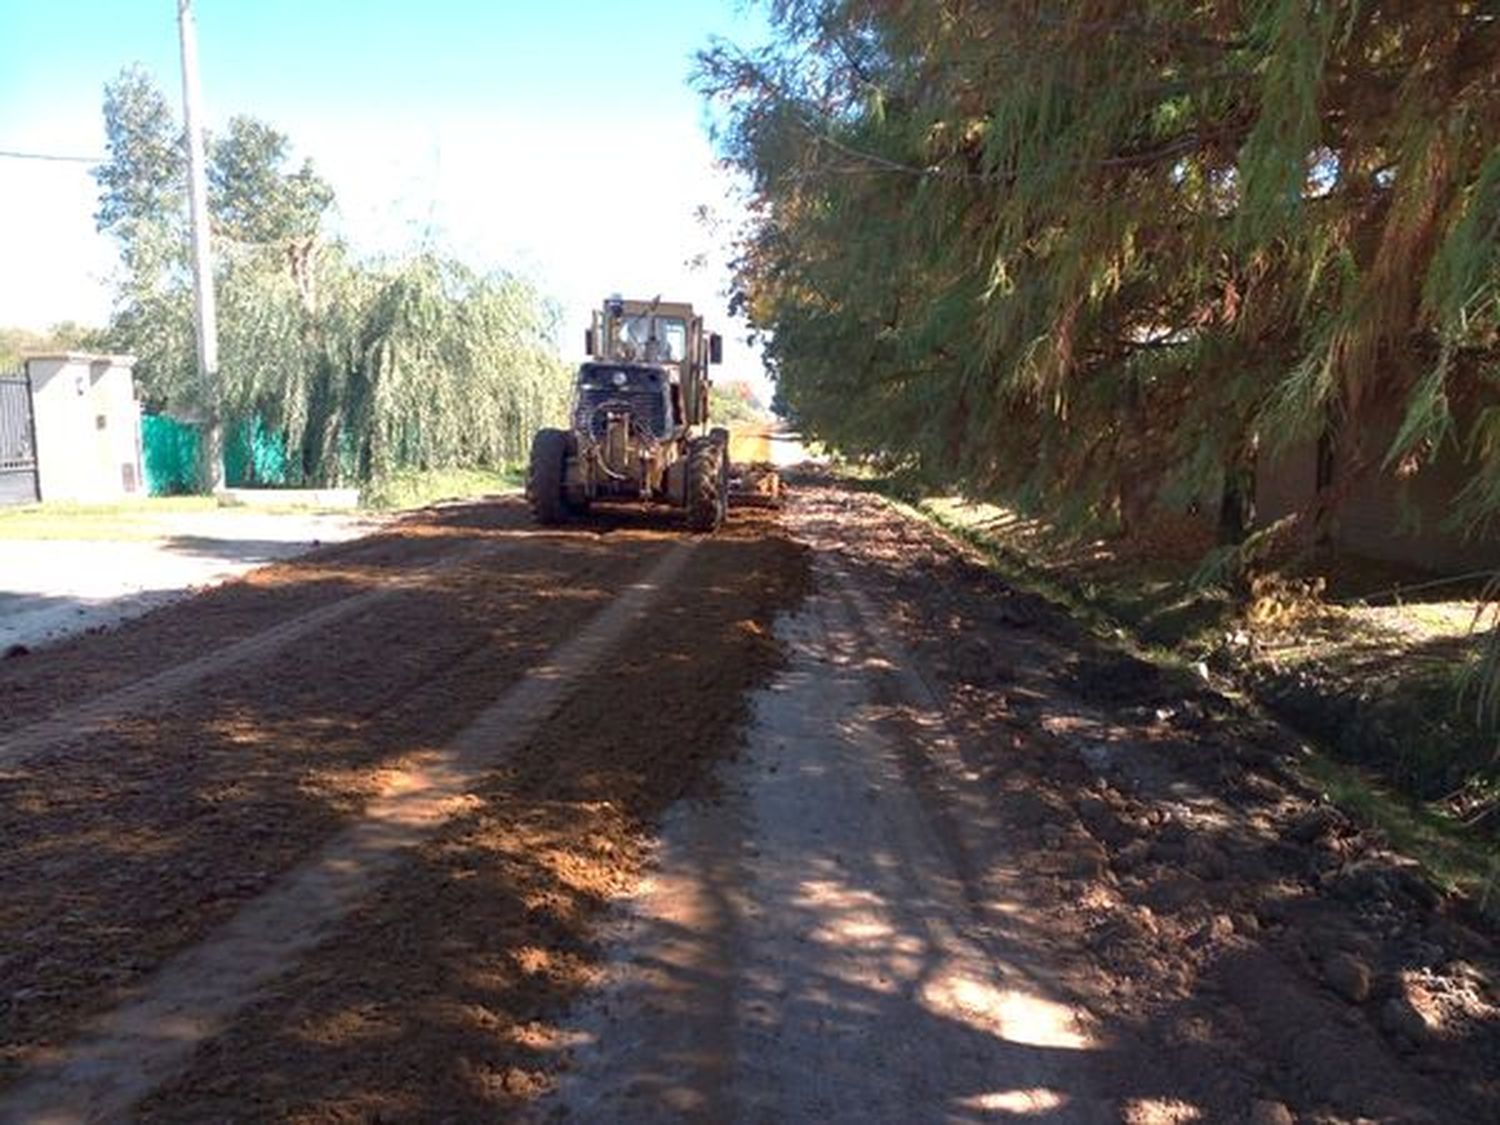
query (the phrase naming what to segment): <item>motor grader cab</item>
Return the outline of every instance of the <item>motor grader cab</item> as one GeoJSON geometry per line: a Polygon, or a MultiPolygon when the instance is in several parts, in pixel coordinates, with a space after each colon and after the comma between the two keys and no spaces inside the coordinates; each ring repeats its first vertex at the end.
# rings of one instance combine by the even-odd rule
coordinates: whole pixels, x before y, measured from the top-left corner
{"type": "Polygon", "coordinates": [[[614,500],[651,501],[682,509],[692,530],[714,531],[726,517],[729,488],[728,430],[709,427],[709,366],[722,361],[722,338],[708,332],[689,304],[610,297],[595,313],[586,337],[587,360],[580,366],[575,385],[569,430],[543,429],[534,436],[526,493],[536,519],[543,524],[559,523],[569,515],[585,513],[593,502],[614,500]]]}

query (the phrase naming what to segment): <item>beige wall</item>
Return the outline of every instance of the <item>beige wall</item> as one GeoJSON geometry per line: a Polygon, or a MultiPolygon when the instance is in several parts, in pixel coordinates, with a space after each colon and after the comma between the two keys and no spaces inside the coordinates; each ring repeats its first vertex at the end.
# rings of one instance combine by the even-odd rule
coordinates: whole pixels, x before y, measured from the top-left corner
{"type": "Polygon", "coordinates": [[[140,451],[140,410],[134,394],[131,357],[70,353],[28,357],[26,368],[32,384],[40,492],[42,501],[63,500],[99,502],[145,494],[140,451]]]}
{"type": "Polygon", "coordinates": [[[1272,455],[1262,448],[1257,461],[1255,479],[1256,525],[1264,527],[1287,515],[1299,512],[1311,513],[1316,496],[1317,444],[1310,442],[1300,442],[1272,455]]]}
{"type": "MultiPolygon", "coordinates": [[[[1352,474],[1346,441],[1333,466],[1335,483],[1346,487],[1330,527],[1333,546],[1353,554],[1415,566],[1438,573],[1456,573],[1500,567],[1500,536],[1473,539],[1443,527],[1470,474],[1460,451],[1451,442],[1417,472],[1404,479],[1380,464],[1401,423],[1399,414],[1393,413],[1364,422],[1363,455],[1370,465],[1363,473],[1352,474]]],[[[1262,456],[1256,473],[1257,524],[1263,527],[1284,515],[1300,511],[1310,514],[1315,497],[1317,455],[1315,443],[1298,444],[1277,457],[1262,456]]],[[[1467,433],[1467,423],[1460,422],[1458,432],[1467,433]]]]}

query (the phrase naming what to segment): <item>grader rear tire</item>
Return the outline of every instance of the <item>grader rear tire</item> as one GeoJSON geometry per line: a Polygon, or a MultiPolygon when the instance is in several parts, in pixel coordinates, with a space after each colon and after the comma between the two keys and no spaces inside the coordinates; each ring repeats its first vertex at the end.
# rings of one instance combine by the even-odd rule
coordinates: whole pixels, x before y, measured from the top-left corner
{"type": "Polygon", "coordinates": [[[563,522],[567,509],[564,493],[565,465],[570,437],[564,430],[544,429],[537,432],[533,440],[529,461],[526,494],[535,520],[542,525],[553,525],[563,522]]]}
{"type": "Polygon", "coordinates": [[[687,507],[687,524],[691,530],[699,532],[712,532],[718,529],[725,517],[727,501],[727,451],[722,444],[711,439],[698,439],[690,448],[686,473],[687,507]]]}

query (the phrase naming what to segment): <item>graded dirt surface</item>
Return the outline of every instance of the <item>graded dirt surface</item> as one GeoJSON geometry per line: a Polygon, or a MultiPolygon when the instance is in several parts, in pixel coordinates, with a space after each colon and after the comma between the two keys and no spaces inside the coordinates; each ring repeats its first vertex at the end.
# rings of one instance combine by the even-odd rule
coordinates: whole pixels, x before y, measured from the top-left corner
{"type": "Polygon", "coordinates": [[[294,1120],[485,1120],[548,1087],[561,1045],[553,1030],[563,1002],[588,985],[594,973],[592,931],[602,908],[626,889],[639,869],[657,818],[672,801],[702,785],[717,760],[733,747],[733,733],[744,712],[745,694],[778,659],[769,631],[778,611],[794,603],[805,579],[802,553],[759,517],[748,517],[696,548],[679,584],[621,644],[618,660],[581,685],[541,733],[474,794],[474,808],[428,842],[382,891],[229,1033],[200,1053],[189,1072],[142,1107],[147,1121],[282,1117],[294,1120]]]}
{"type": "Polygon", "coordinates": [[[156,1028],[186,1044],[106,1118],[175,1121],[784,1120],[1475,1121],[1500,1119],[1500,973],[1493,938],[1300,784],[1288,770],[1296,743],[1196,682],[1104,646],[1054,606],[1009,587],[954,545],[867,495],[805,479],[783,511],[740,511],[716,537],[686,537],[669,518],[625,510],[541,533],[514,500],[430,510],[370,538],[279,565],[121,627],[0,665],[0,1121],[27,1120],[26,1106],[126,1012],[190,995],[181,966],[294,896],[296,885],[457,746],[480,744],[438,808],[390,833],[384,867],[284,961],[261,958],[247,992],[210,1025],[156,1028]],[[530,686],[545,711],[505,708],[530,686]]]}
{"type": "Polygon", "coordinates": [[[91,638],[0,664],[8,736],[16,737],[10,715],[32,718],[52,707],[80,704],[79,680],[116,687],[125,677],[111,661],[128,652],[134,676],[157,671],[168,661],[191,661],[259,627],[272,627],[352,588],[401,576],[439,557],[459,560],[416,584],[405,582],[364,615],[231,667],[173,696],[153,700],[85,737],[42,745],[0,771],[0,832],[7,858],[0,875],[0,993],[6,1000],[0,1075],[41,1059],[91,1015],[127,996],[166,956],[205,936],[360,810],[387,772],[445,741],[671,543],[673,532],[625,525],[565,537],[537,535],[515,503],[445,511],[381,537],[265,571],[188,603],[166,608],[107,637],[91,638]]]}
{"type": "Polygon", "coordinates": [[[265,1036],[259,1006],[202,1051],[181,1094],[163,1093],[141,1110],[193,1119],[273,1117],[301,1096],[305,1114],[392,1097],[419,1120],[447,1105],[493,1106],[494,1085],[466,1104],[462,1075],[492,1054],[502,1070],[546,1070],[513,1055],[513,1027],[566,992],[551,974],[523,967],[530,957],[561,966],[587,937],[590,913],[630,875],[656,812],[697,781],[731,743],[747,690],[777,657],[769,633],[777,611],[796,600],[805,577],[803,552],[754,515],[712,540],[687,538],[671,518],[624,510],[555,532],[536,531],[517,501],[429,512],[371,540],[302,558],[102,634],[0,664],[0,692],[14,703],[1,730],[0,819],[8,859],[0,874],[0,993],[4,1080],[35,1079],[77,1054],[73,1044],[109,1011],[159,990],[178,959],[265,900],[329,840],[359,820],[380,788],[457,737],[522,675],[551,679],[558,654],[670,551],[692,547],[670,589],[649,591],[648,616],[608,652],[552,720],[507,765],[465,797],[465,812],[406,862],[276,993],[311,1002],[309,980],[324,976],[357,993],[371,980],[389,985],[384,1011],[434,1033],[399,1037],[425,1061],[419,1089],[386,1072],[387,1055],[351,1044],[370,1069],[349,1062],[350,1042],[319,1056],[304,1046],[300,1022],[265,1036]],[[462,1000],[433,995],[421,1011],[407,1009],[428,991],[424,960],[389,938],[388,923],[432,944],[432,970],[470,984],[470,966],[440,955],[473,941],[480,974],[518,974],[499,988],[492,1014],[436,1034],[462,1000]],[[285,646],[247,644],[373,590],[380,599],[285,646]],[[78,738],[58,734],[50,719],[89,708],[102,690],[126,701],[120,713],[78,738]],[[240,645],[248,656],[172,690],[171,676],[213,660],[228,645],[240,645]],[[194,1077],[217,1058],[235,1064],[231,1098],[212,1105],[213,1080],[194,1077]],[[241,1033],[282,1061],[245,1070],[258,1054],[237,1044],[241,1033]],[[135,700],[130,684],[167,676],[167,690],[135,700]],[[351,1077],[348,1090],[317,1073],[320,1061],[351,1077]],[[454,1047],[461,1035],[478,1035],[469,1052],[454,1047]],[[392,957],[401,973],[374,971],[392,957]]]}
{"type": "Polygon", "coordinates": [[[1011,588],[956,546],[869,496],[803,483],[785,517],[794,534],[814,548],[817,593],[780,627],[791,663],[757,699],[746,755],[724,774],[721,801],[680,806],[667,821],[654,872],[618,920],[606,986],[563,1029],[578,1046],[558,1094],[539,1103],[543,1116],[578,1120],[1090,1121],[1486,1121],[1500,1119],[1500,1017],[1495,946],[1405,864],[1318,801],[1286,770],[1297,744],[1201,684],[1103,645],[1051,604],[1011,588]]]}

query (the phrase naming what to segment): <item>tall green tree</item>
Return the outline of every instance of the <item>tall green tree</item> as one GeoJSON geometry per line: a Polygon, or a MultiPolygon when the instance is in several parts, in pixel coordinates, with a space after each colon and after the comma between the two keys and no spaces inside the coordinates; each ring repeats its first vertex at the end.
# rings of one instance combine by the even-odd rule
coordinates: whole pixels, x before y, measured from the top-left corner
{"type": "Polygon", "coordinates": [[[115,285],[115,302],[109,333],[113,346],[138,356],[137,373],[151,398],[202,407],[207,391],[198,385],[196,369],[182,358],[192,353],[191,280],[187,251],[186,164],[181,129],[161,91],[141,68],[131,66],[106,85],[103,104],[107,158],[93,173],[99,188],[99,207],[95,215],[97,229],[115,238],[122,266],[115,285]]]}
{"type": "Polygon", "coordinates": [[[320,232],[323,216],[335,199],[331,187],[315,172],[311,160],[305,160],[295,172],[286,170],[290,144],[286,136],[262,121],[238,114],[230,119],[225,135],[211,139],[208,178],[216,231],[240,242],[270,244],[313,237],[320,232]]]}
{"type": "Polygon", "coordinates": [[[316,172],[311,161],[306,159],[296,171],[287,169],[289,138],[265,123],[243,115],[231,118],[226,134],[211,141],[209,171],[210,204],[216,234],[243,246],[273,248],[282,256],[304,304],[310,312],[316,304],[315,273],[312,259],[318,248],[324,216],[334,202],[334,191],[316,172]]]}
{"type": "Polygon", "coordinates": [[[200,386],[194,356],[181,131],[161,93],[143,72],[130,68],[105,88],[109,158],[97,174],[101,192],[97,220],[120,244],[122,267],[109,345],[139,355],[138,376],[150,405],[190,416],[212,407],[230,431],[269,432],[285,451],[290,483],[357,483],[400,469],[502,464],[523,458],[532,430],[561,416],[570,380],[553,347],[557,313],[530,284],[502,273],[480,274],[432,252],[378,264],[359,260],[323,229],[335,195],[309,161],[292,166],[290,139],[268,124],[240,115],[209,143],[210,206],[219,304],[221,376],[215,388],[200,386]]]}
{"type": "Polygon", "coordinates": [[[1461,500],[1463,518],[1480,525],[1500,511],[1500,414],[1496,394],[1500,221],[1500,22],[1483,2],[1255,0],[1222,3],[1098,0],[1041,4],[955,0],[782,0],[771,5],[777,40],[750,56],[721,45],[702,56],[702,86],[727,107],[726,152],[750,177],[757,217],[738,263],[743,302],[767,335],[782,394],[810,428],[847,449],[912,461],[952,479],[1093,516],[1127,517],[1159,497],[1220,490],[1229,531],[1241,531],[1244,483],[1257,453],[1273,443],[1333,434],[1355,463],[1416,473],[1446,444],[1466,450],[1474,478],[1461,500]],[[1360,449],[1365,419],[1395,408],[1405,421],[1388,447],[1360,449]]]}
{"type": "Polygon", "coordinates": [[[154,281],[167,266],[181,261],[185,208],[186,163],[180,129],[161,91],[140,67],[130,67],[106,85],[103,110],[108,158],[93,173],[100,189],[99,206],[94,218],[98,230],[112,235],[118,243],[126,269],[154,281]]]}

